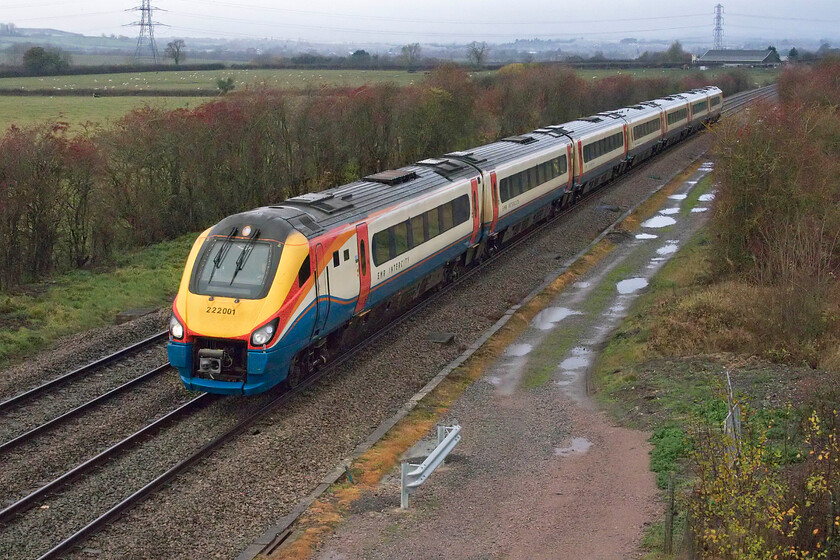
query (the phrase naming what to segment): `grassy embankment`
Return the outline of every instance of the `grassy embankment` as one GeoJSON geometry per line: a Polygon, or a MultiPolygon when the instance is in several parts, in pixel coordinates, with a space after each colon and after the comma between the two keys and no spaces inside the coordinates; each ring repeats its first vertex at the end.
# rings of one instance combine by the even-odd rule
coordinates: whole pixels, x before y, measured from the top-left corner
{"type": "MultiPolygon", "coordinates": [[[[797,502],[797,483],[811,467],[804,464],[814,444],[809,419],[815,410],[823,412],[836,408],[840,375],[836,346],[830,343],[838,334],[836,328],[828,328],[809,341],[792,339],[787,347],[779,343],[785,336],[776,313],[768,312],[768,303],[784,299],[786,286],[767,286],[734,277],[722,279],[713,273],[714,247],[710,228],[699,234],[673,258],[652,281],[646,294],[639,298],[627,318],[602,353],[593,375],[599,401],[621,423],[652,432],[651,468],[656,472],[659,485],[665,489],[669,474],[676,474],[678,493],[685,497],[696,488],[698,472],[710,464],[701,447],[719,434],[728,409],[726,398],[726,372],[730,372],[736,397],[745,411],[745,457],[755,461],[749,473],[765,480],[742,494],[745,501],[735,515],[762,523],[771,515],[763,508],[759,493],[782,480],[775,499],[796,506],[797,522],[809,529],[805,501],[797,502]],[[791,356],[809,356],[816,369],[791,356]]],[[[652,558],[671,558],[662,552],[664,528],[664,521],[653,527],[645,540],[652,558]]],[[[683,538],[687,501],[679,502],[675,541],[677,558],[687,557],[683,538]]],[[[810,546],[792,529],[786,543],[800,554],[810,546]]],[[[774,529],[761,528],[763,553],[770,550],[774,529]]],[[[836,323],[837,306],[828,301],[822,316],[836,323]]],[[[720,490],[724,502],[743,489],[733,486],[720,490]]],[[[712,188],[709,177],[694,189],[695,197],[712,188]]],[[[719,520],[704,519],[705,528],[724,526],[719,520]]],[[[764,558],[735,552],[726,558],[764,558]]],[[[822,537],[817,526],[811,536],[816,543],[822,537]]],[[[748,468],[740,463],[730,469],[742,469],[742,481],[748,468]]],[[[696,202],[685,200],[684,211],[688,211],[696,202]]]]}
{"type": "Polygon", "coordinates": [[[176,293],[187,255],[196,235],[188,234],[174,241],[161,243],[120,258],[112,268],[107,270],[80,270],[59,276],[49,283],[19,290],[12,295],[0,295],[0,360],[4,365],[20,357],[43,348],[62,336],[112,324],[117,314],[128,309],[148,307],[162,307],[170,304],[176,293]]]}

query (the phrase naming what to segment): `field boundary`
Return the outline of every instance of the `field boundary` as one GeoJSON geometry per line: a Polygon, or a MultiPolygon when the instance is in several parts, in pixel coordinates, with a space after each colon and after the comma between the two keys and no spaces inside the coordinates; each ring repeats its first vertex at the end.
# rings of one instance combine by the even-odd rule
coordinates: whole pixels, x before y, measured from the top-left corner
{"type": "Polygon", "coordinates": [[[668,176],[663,183],[623,213],[584,248],[551,273],[519,302],[510,307],[499,320],[490,327],[460,355],[441,369],[438,374],[416,393],[392,416],[386,420],[331,471],[322,480],[310,494],[299,502],[294,508],[275,525],[268,529],[238,556],[236,560],[252,560],[284,538],[286,532],[303,513],[334,484],[339,481],[353,462],[371,448],[392,428],[407,415],[430,393],[456,369],[467,361],[507,324],[518,311],[537,297],[556,280],[568,271],[576,263],[588,254],[605,238],[617,228],[630,216],[657,194],[675,178],[695,164],[700,159],[706,157],[708,150],[705,150],[689,161],[688,165],[668,176]]]}

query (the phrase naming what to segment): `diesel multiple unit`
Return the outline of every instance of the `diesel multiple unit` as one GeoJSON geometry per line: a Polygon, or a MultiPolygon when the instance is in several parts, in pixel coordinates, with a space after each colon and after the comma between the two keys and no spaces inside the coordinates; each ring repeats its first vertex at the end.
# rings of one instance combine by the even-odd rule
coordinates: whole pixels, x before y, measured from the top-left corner
{"type": "Polygon", "coordinates": [[[465,151],[452,153],[395,170],[379,172],[352,183],[230,216],[201,234],[192,248],[173,308],[168,355],[188,389],[225,394],[256,394],[283,382],[290,386],[390,319],[428,291],[452,280],[460,271],[492,253],[537,222],[720,117],[723,93],[716,87],[707,87],[540,129],[465,151]]]}

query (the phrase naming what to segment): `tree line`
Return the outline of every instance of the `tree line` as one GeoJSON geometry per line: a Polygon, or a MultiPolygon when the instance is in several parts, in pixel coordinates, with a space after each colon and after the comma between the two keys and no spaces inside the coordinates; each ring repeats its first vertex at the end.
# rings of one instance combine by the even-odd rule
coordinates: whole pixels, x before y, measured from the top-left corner
{"type": "MultiPolygon", "coordinates": [[[[104,265],[117,253],[204,229],[226,215],[355,180],[360,176],[459,149],[464,149],[502,137],[708,83],[700,73],[676,82],[667,78],[637,79],[621,75],[589,82],[580,78],[573,70],[554,66],[514,64],[492,76],[475,80],[457,66],[443,66],[429,73],[420,84],[402,88],[387,84],[335,91],[332,95],[303,95],[257,88],[229,95],[192,109],[167,110],[149,107],[134,110],[107,128],[71,130],[62,122],[26,128],[11,127],[0,140],[0,291],[38,280],[59,271],[104,265]]],[[[716,79],[729,93],[748,87],[747,75],[736,71],[716,79]]]]}

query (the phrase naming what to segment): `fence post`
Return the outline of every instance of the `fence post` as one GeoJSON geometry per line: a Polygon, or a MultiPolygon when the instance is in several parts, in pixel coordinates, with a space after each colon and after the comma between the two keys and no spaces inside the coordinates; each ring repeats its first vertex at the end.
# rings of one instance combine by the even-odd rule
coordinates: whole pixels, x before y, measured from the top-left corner
{"type": "Polygon", "coordinates": [[[675,500],[674,475],[671,471],[668,478],[668,498],[665,522],[665,533],[664,554],[673,554],[673,526],[675,511],[675,500]]]}
{"type": "Polygon", "coordinates": [[[407,474],[409,467],[408,462],[404,461],[401,464],[401,509],[407,509],[409,506],[409,492],[406,484],[407,480],[407,474]]]}

